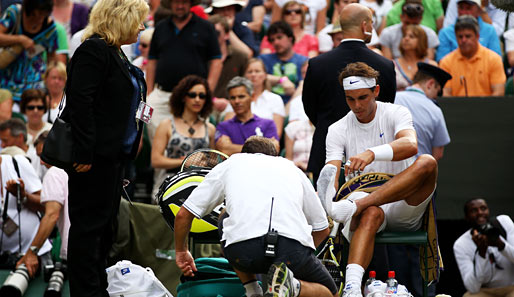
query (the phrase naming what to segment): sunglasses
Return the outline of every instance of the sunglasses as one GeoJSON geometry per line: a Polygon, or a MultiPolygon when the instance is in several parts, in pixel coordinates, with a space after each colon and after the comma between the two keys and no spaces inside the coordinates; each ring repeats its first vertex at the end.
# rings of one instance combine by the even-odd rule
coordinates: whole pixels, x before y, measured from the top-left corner
{"type": "Polygon", "coordinates": [[[45,106],[44,108],[44,105],[29,105],[25,107],[27,111],[28,110],[32,110],[36,109],[40,110],[44,110],[45,106]]]}
{"type": "Polygon", "coordinates": [[[286,15],[290,15],[294,13],[298,15],[299,13],[300,15],[302,11],[301,8],[297,8],[299,9],[290,9],[286,10],[284,14],[286,15]]]}
{"type": "Polygon", "coordinates": [[[147,48],[149,45],[150,44],[144,43],[140,43],[140,46],[143,48],[147,48]]]}
{"type": "Polygon", "coordinates": [[[187,97],[195,99],[193,98],[196,98],[198,96],[201,100],[206,99],[206,94],[204,93],[188,92],[186,95],[187,97]]]}

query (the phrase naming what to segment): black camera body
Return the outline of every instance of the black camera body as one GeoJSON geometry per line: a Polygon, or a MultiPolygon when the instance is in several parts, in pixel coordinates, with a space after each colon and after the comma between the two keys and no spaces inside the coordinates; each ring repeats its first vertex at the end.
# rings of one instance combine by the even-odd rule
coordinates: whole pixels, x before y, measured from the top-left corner
{"type": "Polygon", "coordinates": [[[486,236],[488,240],[492,241],[496,241],[499,237],[501,233],[501,231],[498,227],[494,226],[489,222],[486,223],[478,226],[476,229],[479,233],[486,236]]]}
{"type": "Polygon", "coordinates": [[[16,266],[17,261],[23,256],[19,253],[12,253],[7,251],[0,253],[0,269],[4,269],[13,270],[16,266]]]}

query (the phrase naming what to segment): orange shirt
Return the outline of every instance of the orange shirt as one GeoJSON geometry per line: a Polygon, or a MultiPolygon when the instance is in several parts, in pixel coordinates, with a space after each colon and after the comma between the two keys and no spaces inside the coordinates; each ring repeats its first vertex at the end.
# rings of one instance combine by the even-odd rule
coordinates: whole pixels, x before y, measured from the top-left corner
{"type": "Polygon", "coordinates": [[[447,82],[445,88],[451,88],[452,92],[452,96],[466,96],[466,88],[467,90],[467,96],[490,96],[492,92],[491,86],[497,84],[505,84],[506,78],[504,71],[502,59],[498,54],[480,45],[478,51],[472,58],[468,59],[463,56],[458,48],[443,58],[440,62],[440,67],[452,75],[452,79],[447,82]]]}

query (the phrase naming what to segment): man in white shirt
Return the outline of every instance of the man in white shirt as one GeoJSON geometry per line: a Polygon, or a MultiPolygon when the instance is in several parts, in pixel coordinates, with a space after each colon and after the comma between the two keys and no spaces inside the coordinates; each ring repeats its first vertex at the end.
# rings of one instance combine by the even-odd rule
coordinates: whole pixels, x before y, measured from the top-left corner
{"type": "Polygon", "coordinates": [[[312,185],[304,173],[289,160],[276,156],[277,152],[273,142],[268,138],[253,136],[246,140],[241,153],[235,154],[212,170],[186,200],[177,214],[175,221],[175,237],[176,263],[186,276],[193,276],[196,269],[193,258],[189,252],[186,238],[194,218],[202,218],[225,200],[227,214],[220,219],[219,228],[222,232],[221,241],[224,254],[233,267],[244,286],[248,297],[261,296],[263,292],[257,282],[255,273],[268,273],[268,288],[265,296],[313,296],[320,297],[337,296],[337,288],[329,273],[313,253],[315,249],[329,233],[326,215],[312,185]],[[274,245],[274,255],[265,248],[274,245]],[[277,239],[273,245],[272,237],[277,239]]]}
{"type": "Polygon", "coordinates": [[[417,230],[421,225],[421,218],[434,192],[437,176],[437,162],[431,155],[422,155],[413,163],[413,157],[417,152],[417,140],[410,112],[403,106],[375,101],[381,89],[377,82],[378,72],[363,62],[358,62],[349,64],[343,70],[339,78],[345,92],[347,103],[351,110],[347,115],[329,127],[326,142],[326,165],[322,170],[317,184],[320,197],[327,212],[333,219],[344,224],[343,233],[350,241],[349,264],[346,269],[346,281],[343,296],[361,296],[361,282],[365,269],[372,259],[375,233],[382,230],[386,227],[391,230],[417,230]],[[332,202],[343,162],[345,158],[344,175],[348,176],[371,172],[380,172],[397,175],[372,193],[354,192],[349,195],[348,199],[332,202]]]}
{"type": "Polygon", "coordinates": [[[477,297],[510,296],[514,295],[514,224],[511,218],[506,215],[497,216],[496,218],[490,219],[488,206],[485,200],[480,198],[475,198],[467,202],[464,206],[465,219],[470,224],[471,229],[467,231],[457,239],[453,247],[455,257],[464,285],[467,290],[463,297],[477,297]]]}

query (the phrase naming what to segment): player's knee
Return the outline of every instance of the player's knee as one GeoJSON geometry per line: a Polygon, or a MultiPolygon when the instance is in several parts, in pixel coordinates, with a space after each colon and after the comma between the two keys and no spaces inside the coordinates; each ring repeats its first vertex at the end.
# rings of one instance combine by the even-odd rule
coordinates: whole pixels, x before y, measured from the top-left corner
{"type": "Polygon", "coordinates": [[[383,222],[385,217],[383,210],[379,207],[375,206],[372,206],[367,208],[363,211],[361,215],[361,219],[359,225],[367,229],[374,230],[376,231],[380,226],[383,222]]]}
{"type": "Polygon", "coordinates": [[[428,174],[426,175],[431,174],[437,171],[437,163],[436,159],[432,156],[428,154],[422,154],[424,155],[420,155],[416,161],[417,164],[419,169],[423,171],[423,173],[428,174]]]}

